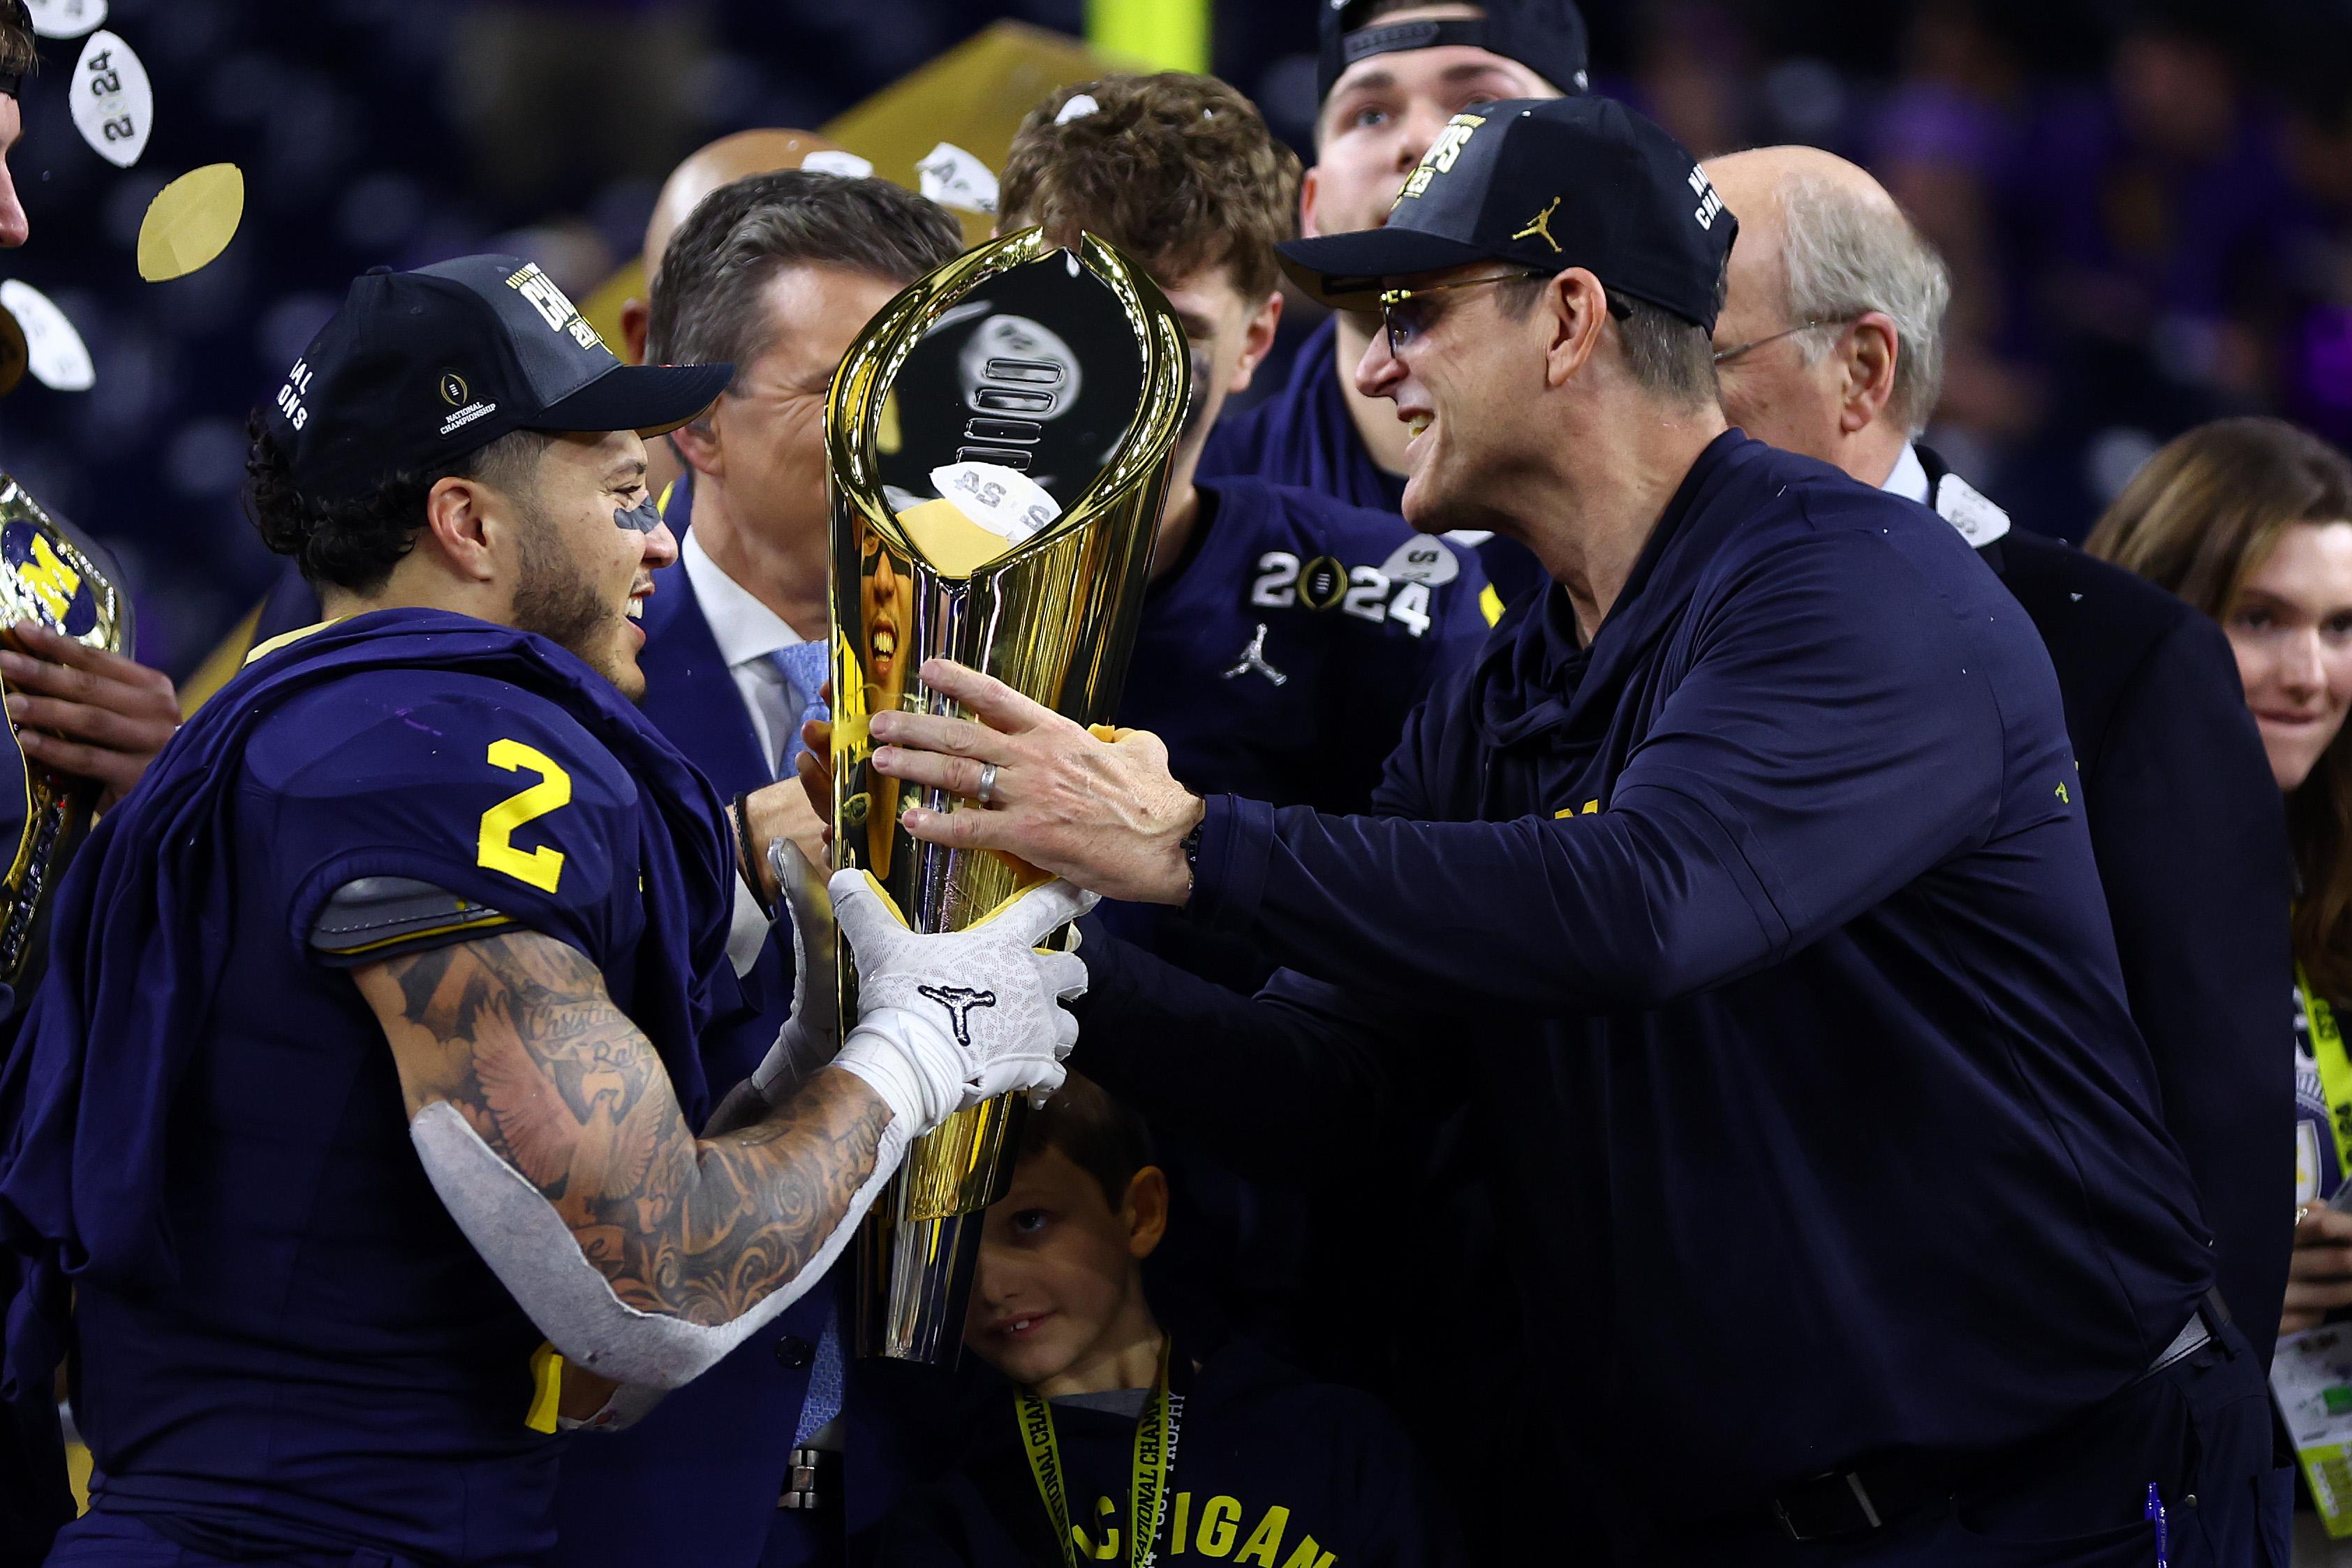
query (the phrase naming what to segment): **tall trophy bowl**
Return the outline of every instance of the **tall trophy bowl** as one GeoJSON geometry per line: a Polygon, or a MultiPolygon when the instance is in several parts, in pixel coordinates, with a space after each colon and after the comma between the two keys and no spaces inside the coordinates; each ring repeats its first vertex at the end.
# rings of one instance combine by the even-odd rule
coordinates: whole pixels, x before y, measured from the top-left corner
{"type": "MultiPolygon", "coordinates": [[[[832,385],[827,415],[832,566],[835,868],[869,870],[918,931],[953,931],[971,925],[1044,875],[1000,854],[921,844],[900,827],[901,784],[872,770],[869,715],[888,709],[970,716],[919,679],[924,660],[943,656],[986,673],[1083,724],[1111,721],[1138,630],[1157,524],[1192,388],[1185,336],[1166,300],[1142,270],[1089,235],[1065,249],[1034,228],[982,245],[916,282],[886,307],[848,351],[832,385]]],[[[1008,1185],[1026,1100],[1011,1095],[968,1109],[918,1141],[868,1215],[859,1239],[858,1342],[862,1354],[950,1364],[959,1350],[984,1210],[1008,1185]]],[[[844,943],[837,949],[843,1017],[856,1017],[855,960],[844,943]]],[[[924,789],[919,803],[933,810],[982,808],[924,789]]]]}

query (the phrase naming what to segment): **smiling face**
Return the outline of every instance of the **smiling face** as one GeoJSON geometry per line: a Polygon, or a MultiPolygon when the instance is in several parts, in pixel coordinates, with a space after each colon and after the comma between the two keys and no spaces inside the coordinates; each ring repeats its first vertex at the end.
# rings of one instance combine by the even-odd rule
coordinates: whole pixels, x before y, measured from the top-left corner
{"type": "MultiPolygon", "coordinates": [[[[1301,192],[1301,228],[1307,237],[1381,227],[1401,188],[1438,133],[1454,115],[1480,103],[1507,99],[1559,97],[1560,90],[1525,66],[1480,47],[1448,46],[1370,56],[1353,64],[1336,79],[1318,118],[1318,163],[1306,174],[1301,192]]],[[[1383,15],[1380,26],[1425,19],[1471,18],[1483,15],[1475,5],[1431,5],[1383,15]]]]}
{"type": "Polygon", "coordinates": [[[554,641],[604,674],[633,702],[642,698],[646,682],[636,659],[645,639],[637,620],[654,586],[652,573],[677,559],[677,542],[664,524],[644,531],[646,464],[643,441],[632,431],[566,434],[546,443],[535,465],[501,494],[509,510],[514,589],[510,624],[554,641]]]}
{"type": "Polygon", "coordinates": [[[1099,1182],[1056,1147],[1023,1156],[1005,1197],[988,1209],[965,1331],[965,1343],[1014,1383],[1051,1394],[1056,1381],[1115,1359],[1120,1352],[1158,1333],[1142,1293],[1139,1262],[1156,1247],[1165,1226],[1166,1183],[1160,1169],[1147,1166],[1132,1178],[1120,1208],[1112,1208],[1099,1182]]]}
{"type": "Polygon", "coordinates": [[[2292,524],[2284,529],[2269,555],[2249,574],[2224,621],[2276,783],[2284,792],[2299,788],[2340,731],[2352,701],[2352,521],[2292,524]]]}
{"type": "Polygon", "coordinates": [[[1512,522],[1491,515],[1480,502],[1495,477],[1520,467],[1519,454],[1531,437],[1528,415],[1547,392],[1545,348],[1551,320],[1540,307],[1516,312],[1507,302],[1518,283],[1474,281],[1518,276],[1501,263],[1486,261],[1396,281],[1420,293],[1388,310],[1399,348],[1392,353],[1389,331],[1375,331],[1356,373],[1357,390],[1368,397],[1388,397],[1413,435],[1405,448],[1409,477],[1402,506],[1407,521],[1423,532],[1480,527],[1516,535],[1512,522]]]}

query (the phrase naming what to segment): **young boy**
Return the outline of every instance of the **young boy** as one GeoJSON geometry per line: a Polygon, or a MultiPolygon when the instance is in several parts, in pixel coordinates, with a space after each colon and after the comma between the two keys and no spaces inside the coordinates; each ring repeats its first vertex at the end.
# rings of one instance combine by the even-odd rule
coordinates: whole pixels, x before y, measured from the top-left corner
{"type": "Polygon", "coordinates": [[[1016,1386],[985,1410],[964,1458],[946,1482],[911,1503],[887,1526],[879,1560],[887,1564],[1046,1564],[1101,1560],[1129,1563],[1193,1557],[1280,1568],[1393,1568],[1463,1562],[1450,1522],[1423,1490],[1403,1430],[1372,1398],[1351,1390],[1315,1384],[1238,1339],[1218,1346],[1171,1342],[1147,1300],[1140,1267],[1166,1232],[1169,1190],[1139,1118],[1075,1073],[1044,1110],[1030,1118],[1009,1194],[989,1210],[964,1342],[1016,1386]]]}

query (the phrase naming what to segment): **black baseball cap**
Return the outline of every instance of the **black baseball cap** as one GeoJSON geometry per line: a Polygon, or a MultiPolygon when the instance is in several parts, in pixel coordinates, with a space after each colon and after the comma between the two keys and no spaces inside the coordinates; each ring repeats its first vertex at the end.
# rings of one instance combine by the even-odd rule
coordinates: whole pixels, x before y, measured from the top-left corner
{"type": "Polygon", "coordinates": [[[510,256],[478,254],[403,273],[378,267],[354,280],[341,308],[316,335],[281,387],[268,415],[270,432],[288,457],[292,479],[305,496],[330,503],[361,495],[395,472],[440,466],[516,430],[601,432],[630,429],[648,437],[677,428],[708,409],[732,379],[732,365],[630,366],[619,361],[558,286],[536,265],[510,256]]]}
{"type": "Polygon", "coordinates": [[[1318,103],[1328,98],[1338,78],[1358,60],[1380,54],[1447,46],[1476,47],[1524,65],[1567,93],[1581,93],[1589,88],[1586,22],[1573,0],[1467,0],[1484,10],[1480,17],[1362,22],[1371,0],[1321,0],[1318,103]]]}
{"type": "Polygon", "coordinates": [[[1548,273],[1585,267],[1610,290],[1643,300],[1713,331],[1723,270],[1738,226],[1693,156],[1664,131],[1615,100],[1589,96],[1570,99],[1502,100],[1457,115],[1442,131],[1402,190],[1382,228],[1286,242],[1277,247],[1286,272],[1312,297],[1341,309],[1375,309],[1383,280],[1494,258],[1548,273]]]}

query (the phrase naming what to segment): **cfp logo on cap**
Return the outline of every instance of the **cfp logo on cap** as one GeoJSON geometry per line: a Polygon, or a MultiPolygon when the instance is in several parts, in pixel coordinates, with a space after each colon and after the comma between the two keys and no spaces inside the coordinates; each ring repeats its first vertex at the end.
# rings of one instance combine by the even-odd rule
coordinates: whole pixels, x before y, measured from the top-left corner
{"type": "Polygon", "coordinates": [[[1485,117],[1463,112],[1454,116],[1440,132],[1392,204],[1391,209],[1404,199],[1418,197],[1423,194],[1436,174],[1451,171],[1467,142],[1476,130],[1486,122],[1485,117]]]}
{"type": "Polygon", "coordinates": [[[506,279],[508,285],[519,291],[529,301],[551,329],[568,332],[583,350],[606,347],[593,327],[583,319],[562,290],[534,263],[529,263],[506,279]]]}
{"type": "Polygon", "coordinates": [[[1725,205],[1700,166],[1695,165],[1687,177],[1687,183],[1693,193],[1700,197],[1699,205],[1694,211],[1694,217],[1702,229],[1710,231],[1714,219],[1724,210],[1725,205]]]}
{"type": "Polygon", "coordinates": [[[469,390],[464,379],[455,372],[444,370],[438,381],[438,392],[445,401],[453,407],[462,406],[468,399],[469,390]]]}

